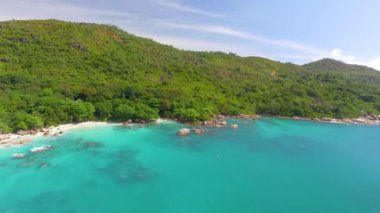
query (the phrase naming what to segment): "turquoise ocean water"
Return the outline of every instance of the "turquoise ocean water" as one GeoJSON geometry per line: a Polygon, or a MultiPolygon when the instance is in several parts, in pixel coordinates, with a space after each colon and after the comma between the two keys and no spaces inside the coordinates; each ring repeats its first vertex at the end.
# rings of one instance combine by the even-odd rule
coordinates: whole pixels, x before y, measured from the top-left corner
{"type": "Polygon", "coordinates": [[[346,213],[380,213],[380,127],[376,126],[330,124],[266,118],[255,121],[232,121],[239,124],[239,129],[223,128],[208,128],[206,135],[192,135],[188,137],[179,137],[175,134],[178,129],[186,125],[171,122],[132,128],[117,126],[96,127],[72,130],[57,138],[37,138],[34,143],[21,148],[0,151],[0,213],[32,212],[77,213],[117,212],[194,213],[258,212],[321,213],[339,212],[346,213]],[[44,153],[30,153],[28,149],[40,145],[50,145],[54,148],[44,153]],[[26,159],[13,159],[9,156],[19,152],[28,154],[26,159]]]}

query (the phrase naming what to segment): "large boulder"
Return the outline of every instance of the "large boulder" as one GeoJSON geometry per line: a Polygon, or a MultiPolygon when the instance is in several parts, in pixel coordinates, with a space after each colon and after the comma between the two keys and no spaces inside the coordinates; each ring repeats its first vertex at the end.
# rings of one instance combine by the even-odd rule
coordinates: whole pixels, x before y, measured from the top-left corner
{"type": "Polygon", "coordinates": [[[180,129],[177,133],[177,135],[182,136],[186,136],[190,134],[191,132],[191,130],[187,128],[184,128],[180,129]]]}

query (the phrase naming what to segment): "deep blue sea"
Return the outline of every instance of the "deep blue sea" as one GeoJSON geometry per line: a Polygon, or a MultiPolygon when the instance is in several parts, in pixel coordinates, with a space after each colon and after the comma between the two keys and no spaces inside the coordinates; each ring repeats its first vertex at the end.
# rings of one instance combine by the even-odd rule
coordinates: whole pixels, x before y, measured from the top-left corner
{"type": "Polygon", "coordinates": [[[120,126],[110,126],[77,129],[69,131],[56,138],[38,138],[31,144],[24,147],[5,150],[0,150],[0,213],[42,213],[46,212],[59,213],[146,213],[246,213],[380,213],[380,126],[332,124],[269,118],[264,118],[256,121],[232,120],[230,122],[239,124],[239,129],[225,128],[207,128],[206,135],[193,135],[186,137],[180,137],[176,135],[177,130],[187,125],[170,122],[131,128],[120,126]],[[46,152],[38,153],[28,152],[33,146],[51,145],[52,149],[46,152]],[[27,158],[14,160],[10,156],[15,153],[26,153],[27,158]]]}

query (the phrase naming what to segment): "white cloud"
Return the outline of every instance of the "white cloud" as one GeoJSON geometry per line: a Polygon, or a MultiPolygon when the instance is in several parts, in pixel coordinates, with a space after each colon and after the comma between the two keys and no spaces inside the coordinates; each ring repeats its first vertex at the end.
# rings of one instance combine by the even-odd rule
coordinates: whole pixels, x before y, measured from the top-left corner
{"type": "Polygon", "coordinates": [[[109,21],[110,19],[115,20],[132,20],[137,18],[136,14],[125,12],[120,12],[107,10],[91,9],[72,5],[50,0],[38,0],[34,1],[24,0],[20,0],[16,2],[11,0],[4,0],[3,5],[7,6],[0,8],[0,20],[21,19],[49,19],[51,18],[72,21],[84,22],[86,21],[91,22],[95,21],[103,23],[109,21]]]}
{"type": "Polygon", "coordinates": [[[380,58],[375,58],[377,59],[373,59],[368,62],[367,65],[368,66],[372,67],[380,71],[380,58]]]}
{"type": "Polygon", "coordinates": [[[355,56],[349,55],[344,54],[342,50],[339,48],[335,48],[337,49],[333,49],[330,53],[329,57],[330,57],[334,59],[343,61],[347,63],[353,63],[357,62],[357,60],[355,56]]]}
{"type": "Polygon", "coordinates": [[[337,60],[342,61],[349,64],[354,64],[367,66],[378,70],[380,71],[380,58],[377,58],[369,60],[361,60],[359,59],[355,56],[349,54],[345,54],[340,48],[335,48],[326,56],[328,57],[337,60]]]}
{"type": "Polygon", "coordinates": [[[236,45],[225,43],[219,42],[209,41],[198,39],[189,38],[177,36],[154,35],[141,33],[139,35],[144,37],[151,38],[156,41],[168,45],[172,45],[177,48],[186,50],[199,51],[215,51],[232,52],[234,53],[239,52],[240,55],[244,56],[248,56],[259,55],[264,57],[265,54],[252,49],[248,49],[244,46],[236,45]]]}
{"type": "Polygon", "coordinates": [[[177,1],[169,0],[153,0],[154,3],[170,8],[181,12],[184,12],[196,14],[211,17],[216,17],[214,18],[220,17],[224,17],[220,14],[218,14],[202,10],[186,5],[182,4],[177,1]]]}
{"type": "Polygon", "coordinates": [[[226,35],[243,39],[251,40],[273,46],[288,48],[294,50],[302,51],[311,54],[320,55],[323,51],[316,48],[290,41],[275,39],[264,37],[258,36],[253,34],[240,31],[229,28],[228,27],[212,25],[192,25],[182,24],[169,22],[165,22],[161,24],[163,24],[170,27],[187,30],[199,31],[219,34],[226,35]]]}

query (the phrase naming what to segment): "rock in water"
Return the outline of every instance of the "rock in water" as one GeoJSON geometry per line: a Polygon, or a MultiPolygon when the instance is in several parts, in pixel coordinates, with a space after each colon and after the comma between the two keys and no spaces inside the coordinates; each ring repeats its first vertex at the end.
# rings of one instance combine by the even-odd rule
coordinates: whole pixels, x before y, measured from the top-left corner
{"type": "Polygon", "coordinates": [[[231,124],[230,127],[234,129],[237,129],[238,127],[238,125],[236,124],[231,124]]]}
{"type": "Polygon", "coordinates": [[[200,135],[205,133],[205,130],[204,129],[200,129],[196,128],[192,130],[195,131],[193,132],[200,135]]]}
{"type": "Polygon", "coordinates": [[[19,153],[15,153],[17,154],[13,154],[12,157],[12,158],[19,159],[24,158],[27,156],[25,154],[19,153]]]}
{"type": "Polygon", "coordinates": [[[33,147],[30,151],[34,153],[46,151],[50,149],[52,147],[48,145],[44,146],[38,147],[33,147]]]}
{"type": "Polygon", "coordinates": [[[43,163],[40,163],[38,167],[41,169],[49,166],[49,163],[45,162],[41,162],[43,163]]]}
{"type": "Polygon", "coordinates": [[[184,128],[180,129],[177,133],[177,135],[182,136],[186,136],[190,134],[191,132],[191,130],[187,128],[184,128]]]}

